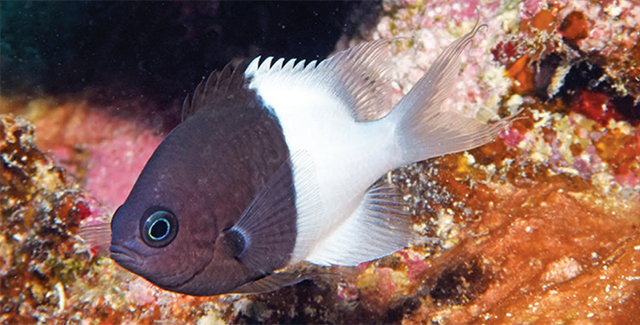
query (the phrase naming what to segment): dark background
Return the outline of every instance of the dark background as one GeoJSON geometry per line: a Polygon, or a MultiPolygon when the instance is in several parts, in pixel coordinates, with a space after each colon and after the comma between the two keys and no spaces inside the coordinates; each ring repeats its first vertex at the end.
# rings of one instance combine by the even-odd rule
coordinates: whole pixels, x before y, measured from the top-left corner
{"type": "Polygon", "coordinates": [[[99,1],[61,2],[16,1],[0,3],[0,90],[2,95],[23,95],[28,97],[44,95],[60,95],[83,96],[90,100],[110,103],[129,100],[134,100],[163,111],[169,109],[177,113],[186,94],[193,91],[197,84],[212,71],[221,68],[234,59],[250,59],[258,55],[291,58],[322,59],[334,50],[337,41],[341,38],[362,37],[376,22],[381,9],[380,1],[342,1],[319,2],[307,1],[295,2],[239,1],[161,2],[103,2],[99,1]]]}

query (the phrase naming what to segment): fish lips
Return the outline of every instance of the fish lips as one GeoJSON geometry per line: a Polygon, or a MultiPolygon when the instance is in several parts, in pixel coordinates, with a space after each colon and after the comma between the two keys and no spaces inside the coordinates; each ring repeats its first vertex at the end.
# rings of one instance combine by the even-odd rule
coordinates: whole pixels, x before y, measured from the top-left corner
{"type": "Polygon", "coordinates": [[[116,244],[112,243],[109,247],[110,252],[110,256],[117,264],[131,272],[144,278],[148,281],[164,289],[179,292],[178,288],[186,285],[194,279],[194,277],[202,270],[175,270],[175,273],[169,274],[163,274],[149,273],[145,272],[147,267],[144,256],[133,249],[126,247],[126,244],[116,244]]]}
{"type": "Polygon", "coordinates": [[[126,269],[132,271],[142,265],[143,260],[139,254],[133,250],[127,248],[123,246],[112,243],[109,247],[110,257],[117,263],[126,269]]]}
{"type": "MultiPolygon", "coordinates": [[[[140,237],[138,231],[139,218],[133,217],[142,213],[134,209],[132,213],[129,206],[123,205],[115,213],[111,223],[112,236],[109,248],[111,259],[125,269],[143,278],[161,288],[176,291],[171,288],[183,286],[193,280],[195,276],[208,266],[213,258],[213,250],[203,248],[212,248],[215,242],[210,238],[216,235],[207,230],[208,236],[185,236],[191,232],[183,232],[177,235],[176,239],[168,246],[159,248],[149,247],[140,237]]],[[[211,229],[212,225],[204,225],[201,229],[211,229]]]]}

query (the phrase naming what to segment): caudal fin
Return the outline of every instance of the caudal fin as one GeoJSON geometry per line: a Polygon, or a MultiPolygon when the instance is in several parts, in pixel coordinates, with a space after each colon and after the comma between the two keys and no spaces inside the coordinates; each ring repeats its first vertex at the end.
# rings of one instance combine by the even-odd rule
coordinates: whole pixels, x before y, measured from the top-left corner
{"type": "Polygon", "coordinates": [[[485,124],[475,119],[466,117],[456,111],[443,106],[444,102],[452,93],[460,65],[460,55],[483,25],[476,25],[470,32],[452,43],[441,53],[426,73],[398,103],[388,117],[396,121],[396,138],[403,151],[403,158],[406,163],[424,160],[429,158],[470,149],[480,146],[494,139],[498,132],[510,122],[510,117],[491,124],[485,124]]]}

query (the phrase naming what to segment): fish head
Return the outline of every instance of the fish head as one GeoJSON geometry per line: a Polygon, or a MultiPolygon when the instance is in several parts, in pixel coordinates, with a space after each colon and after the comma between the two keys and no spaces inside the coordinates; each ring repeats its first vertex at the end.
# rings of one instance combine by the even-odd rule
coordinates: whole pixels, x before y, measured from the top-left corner
{"type": "MultiPolygon", "coordinates": [[[[248,145],[232,145],[234,141],[226,140],[220,135],[235,134],[232,130],[225,131],[226,124],[220,124],[208,119],[204,113],[184,122],[174,129],[158,147],[143,169],[125,202],[116,211],[111,222],[111,243],[109,248],[112,259],[121,266],[165,290],[199,296],[213,295],[231,292],[243,285],[263,276],[281,263],[259,263],[249,266],[236,256],[245,245],[243,237],[231,230],[256,194],[249,184],[252,180],[252,162],[243,162],[250,152],[238,154],[238,150],[252,150],[248,145]]],[[[284,259],[273,257],[277,261],[284,259]]]]}
{"type": "Polygon", "coordinates": [[[217,222],[220,218],[215,215],[220,212],[216,207],[216,201],[206,194],[199,194],[193,184],[197,184],[198,171],[183,165],[175,159],[168,160],[160,154],[167,148],[159,148],[141,174],[124,204],[118,208],[111,221],[111,244],[109,248],[112,259],[126,269],[144,278],[159,287],[173,291],[190,283],[211,263],[214,254],[216,238],[221,234],[217,222]]]}

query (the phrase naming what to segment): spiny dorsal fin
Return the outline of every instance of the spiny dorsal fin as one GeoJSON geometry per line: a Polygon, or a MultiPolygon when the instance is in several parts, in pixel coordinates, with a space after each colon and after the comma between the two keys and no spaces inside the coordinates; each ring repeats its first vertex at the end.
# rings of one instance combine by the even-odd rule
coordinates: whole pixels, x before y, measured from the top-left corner
{"type": "Polygon", "coordinates": [[[187,95],[184,101],[181,115],[182,121],[192,115],[199,110],[207,107],[211,109],[215,109],[214,101],[219,99],[231,96],[237,91],[244,87],[246,81],[243,72],[247,64],[244,61],[234,66],[233,62],[228,64],[220,71],[213,71],[206,80],[200,82],[192,96],[187,95]]]}
{"type": "Polygon", "coordinates": [[[390,59],[389,40],[379,40],[371,42],[367,42],[338,53],[329,59],[324,60],[317,64],[315,60],[306,65],[304,60],[298,61],[291,59],[285,64],[283,59],[279,59],[272,64],[274,58],[268,57],[260,63],[260,57],[253,60],[245,71],[245,75],[252,80],[252,87],[259,88],[261,83],[280,83],[285,89],[289,85],[302,85],[326,92],[340,99],[345,105],[351,109],[351,113],[356,121],[369,121],[379,119],[387,115],[393,106],[390,94],[393,90],[387,76],[387,69],[390,59]]]}

